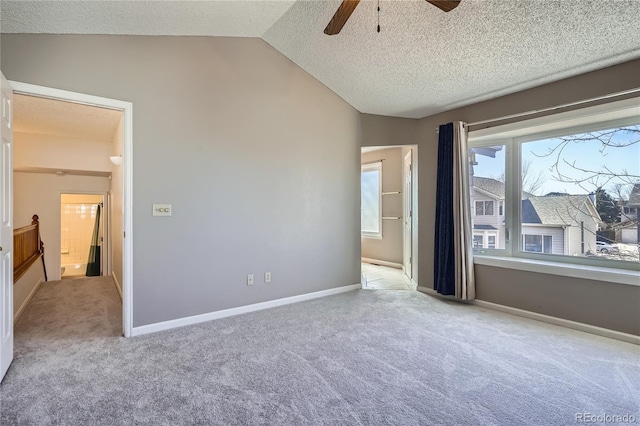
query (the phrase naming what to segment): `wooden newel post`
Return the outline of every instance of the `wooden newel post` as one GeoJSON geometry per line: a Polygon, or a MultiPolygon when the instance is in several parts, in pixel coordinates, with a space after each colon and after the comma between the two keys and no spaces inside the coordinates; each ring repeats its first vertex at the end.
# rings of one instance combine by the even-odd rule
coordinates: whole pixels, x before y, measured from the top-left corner
{"type": "Polygon", "coordinates": [[[32,217],[32,225],[38,225],[38,247],[40,252],[42,256],[42,261],[45,280],[45,282],[48,281],[44,255],[44,244],[41,239],[39,224],[39,216],[34,214],[32,217]]]}

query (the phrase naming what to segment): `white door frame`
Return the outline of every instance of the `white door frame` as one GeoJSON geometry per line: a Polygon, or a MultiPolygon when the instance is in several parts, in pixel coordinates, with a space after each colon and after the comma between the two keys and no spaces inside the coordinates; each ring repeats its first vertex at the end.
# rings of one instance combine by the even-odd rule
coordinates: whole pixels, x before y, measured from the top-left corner
{"type": "Polygon", "coordinates": [[[132,336],[133,320],[133,247],[132,217],[133,215],[132,178],[133,160],[132,156],[133,134],[132,127],[133,123],[132,116],[133,104],[130,102],[101,97],[14,81],[9,81],[15,93],[34,96],[110,109],[120,110],[123,114],[123,146],[122,161],[123,183],[123,226],[125,234],[123,240],[123,296],[123,333],[126,338],[132,336]]]}
{"type": "Polygon", "coordinates": [[[412,162],[413,149],[410,149],[403,158],[402,175],[403,186],[402,190],[403,216],[403,270],[409,279],[413,279],[413,202],[413,160],[412,162]],[[406,232],[409,227],[411,232],[406,232]]]}

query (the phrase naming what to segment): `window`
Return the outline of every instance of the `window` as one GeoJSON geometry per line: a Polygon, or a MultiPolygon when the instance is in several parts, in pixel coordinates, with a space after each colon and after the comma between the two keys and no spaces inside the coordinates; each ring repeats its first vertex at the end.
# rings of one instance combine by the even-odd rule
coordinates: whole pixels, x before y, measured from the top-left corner
{"type": "Polygon", "coordinates": [[[484,237],[481,243],[474,243],[474,251],[501,250],[505,249],[505,220],[502,209],[505,192],[505,144],[494,144],[489,146],[471,147],[469,154],[471,164],[470,193],[471,200],[470,204],[474,210],[472,216],[473,234],[484,237]],[[497,208],[499,215],[495,215],[497,203],[497,208]]]}
{"type": "Polygon", "coordinates": [[[475,202],[476,210],[476,216],[488,216],[493,215],[493,201],[477,201],[475,202]]]}
{"type": "Polygon", "coordinates": [[[637,111],[638,98],[607,104],[469,132],[470,203],[472,212],[474,251],[485,254],[640,270],[640,254],[638,248],[637,233],[627,230],[621,223],[628,214],[637,214],[637,207],[632,204],[640,194],[640,116],[637,111]],[[604,251],[597,243],[604,234],[614,249],[604,251]],[[476,239],[484,231],[484,239],[476,239]]]}
{"type": "Polygon", "coordinates": [[[382,238],[381,215],[381,192],[382,162],[376,162],[367,164],[361,166],[361,230],[362,236],[376,238],[382,238]]]}
{"type": "Polygon", "coordinates": [[[552,253],[552,236],[548,235],[537,235],[525,234],[523,237],[523,249],[525,252],[544,253],[548,254],[552,253]]]}

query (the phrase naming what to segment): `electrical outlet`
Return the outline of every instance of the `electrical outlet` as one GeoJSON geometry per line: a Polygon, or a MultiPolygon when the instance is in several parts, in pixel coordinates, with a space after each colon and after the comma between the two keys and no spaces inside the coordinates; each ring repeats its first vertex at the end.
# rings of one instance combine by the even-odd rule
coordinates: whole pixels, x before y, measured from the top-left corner
{"type": "Polygon", "coordinates": [[[253,274],[249,274],[247,277],[247,285],[253,285],[254,283],[254,276],[253,274]]]}
{"type": "Polygon", "coordinates": [[[271,281],[271,272],[266,272],[264,276],[264,282],[266,283],[270,283],[271,281]]]}

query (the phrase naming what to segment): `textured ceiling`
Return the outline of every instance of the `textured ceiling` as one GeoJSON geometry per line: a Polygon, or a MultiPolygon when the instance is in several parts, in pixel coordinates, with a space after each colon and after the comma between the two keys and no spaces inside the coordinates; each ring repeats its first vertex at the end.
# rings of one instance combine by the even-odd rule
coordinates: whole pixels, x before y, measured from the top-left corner
{"type": "Polygon", "coordinates": [[[44,98],[15,94],[14,99],[14,131],[19,132],[52,135],[90,141],[112,142],[119,124],[122,113],[118,111],[44,98]]]}
{"type": "Polygon", "coordinates": [[[255,1],[238,0],[218,1],[11,1],[1,0],[1,24],[3,33],[145,34],[240,36],[261,37],[360,111],[375,114],[417,118],[503,95],[640,57],[640,0],[463,0],[458,8],[446,14],[423,0],[381,0],[380,23],[383,31],[376,33],[376,1],[362,0],[339,35],[325,36],[322,31],[340,4],[341,0],[255,1]]]}
{"type": "Polygon", "coordinates": [[[217,0],[213,1],[159,0],[154,1],[140,0],[13,0],[9,1],[1,0],[2,31],[8,33],[98,34],[141,35],[182,35],[259,37],[274,24],[296,0],[217,0]]]}

